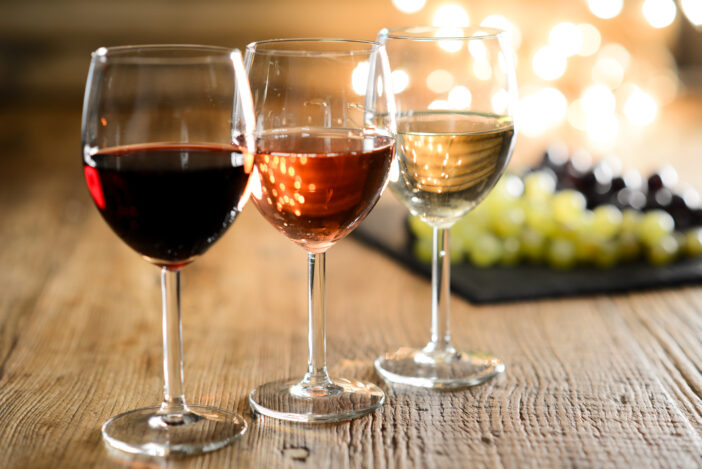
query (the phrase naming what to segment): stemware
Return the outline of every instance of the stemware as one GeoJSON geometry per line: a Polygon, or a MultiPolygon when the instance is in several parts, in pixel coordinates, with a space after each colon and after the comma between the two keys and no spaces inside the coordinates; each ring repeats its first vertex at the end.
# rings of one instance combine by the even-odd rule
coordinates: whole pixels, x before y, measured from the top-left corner
{"type": "Polygon", "coordinates": [[[457,350],[453,345],[449,327],[450,268],[449,255],[449,228],[482,200],[495,184],[506,167],[515,143],[514,113],[516,106],[516,82],[511,50],[504,32],[489,28],[449,28],[413,27],[379,33],[378,41],[385,44],[390,65],[397,78],[396,87],[397,155],[390,177],[390,189],[414,216],[418,216],[433,227],[431,339],[422,349],[405,347],[375,359],[375,369],[388,382],[432,388],[451,388],[478,384],[504,371],[504,363],[489,354],[457,350]]]}
{"type": "Polygon", "coordinates": [[[373,42],[329,39],[292,39],[256,42],[247,47],[245,59],[253,94],[256,120],[256,149],[253,179],[261,183],[252,190],[254,203],[265,219],[288,238],[308,252],[308,342],[309,350],[307,372],[302,379],[285,380],[266,383],[253,390],[249,398],[252,408],[261,414],[284,420],[311,422],[344,420],[359,416],[378,408],[384,401],[384,392],[373,384],[351,379],[329,377],[326,365],[325,253],[335,243],[350,233],[373,208],[386,184],[388,171],[394,154],[394,115],[387,60],[383,46],[373,42]],[[390,115],[390,119],[378,119],[380,115],[390,115]]]}
{"type": "Polygon", "coordinates": [[[90,194],[101,215],[116,234],[143,258],[161,269],[164,388],[164,398],[161,405],[130,411],[109,419],[102,427],[103,439],[111,446],[127,452],[160,456],[201,453],[218,449],[245,433],[247,422],[239,415],[212,407],[187,404],[184,396],[180,294],[180,270],[208,249],[230,226],[246,201],[252,155],[239,142],[246,142],[253,129],[250,88],[239,51],[216,47],[187,45],[102,47],[93,53],[86,86],[82,120],[83,168],[90,194]]]}

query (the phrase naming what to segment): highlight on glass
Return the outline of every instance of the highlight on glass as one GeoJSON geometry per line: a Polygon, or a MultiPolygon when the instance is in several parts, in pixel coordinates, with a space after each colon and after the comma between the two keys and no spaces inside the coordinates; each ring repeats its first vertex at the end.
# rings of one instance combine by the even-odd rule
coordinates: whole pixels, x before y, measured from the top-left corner
{"type": "Polygon", "coordinates": [[[384,392],[373,384],[353,379],[329,376],[326,364],[325,256],[328,249],[351,232],[368,215],[385,187],[395,148],[394,106],[387,60],[383,46],[374,42],[330,39],[292,39],[257,42],[247,46],[245,60],[251,84],[257,125],[254,164],[256,186],[252,185],[253,202],[266,220],[285,236],[308,252],[308,354],[307,372],[300,378],[265,383],[252,391],[249,400],[252,408],[258,413],[278,419],[307,422],[336,421],[357,417],[378,408],[384,401],[384,392]]]}
{"type": "Polygon", "coordinates": [[[504,32],[490,28],[449,28],[416,27],[392,31],[382,30],[377,40],[385,45],[393,74],[403,77],[401,90],[396,90],[397,155],[391,174],[390,189],[411,213],[433,226],[432,293],[431,332],[429,342],[422,348],[403,348],[378,358],[375,362],[376,371],[388,382],[430,388],[452,388],[479,384],[504,371],[504,363],[489,354],[463,351],[454,347],[449,325],[450,274],[449,249],[449,227],[484,199],[502,174],[512,154],[516,133],[514,120],[517,103],[516,80],[509,41],[504,32]]]}
{"type": "Polygon", "coordinates": [[[223,447],[245,433],[247,422],[239,415],[212,407],[187,404],[183,379],[180,282],[180,270],[198,258],[221,237],[234,221],[247,199],[251,157],[246,144],[253,126],[250,90],[240,51],[223,48],[188,45],[104,47],[93,53],[86,86],[82,122],[82,162],[87,185],[97,209],[109,226],[126,244],[161,271],[164,386],[164,398],[160,405],[129,411],[108,420],[102,427],[103,438],[109,445],[126,452],[159,456],[203,453],[223,447]]]}

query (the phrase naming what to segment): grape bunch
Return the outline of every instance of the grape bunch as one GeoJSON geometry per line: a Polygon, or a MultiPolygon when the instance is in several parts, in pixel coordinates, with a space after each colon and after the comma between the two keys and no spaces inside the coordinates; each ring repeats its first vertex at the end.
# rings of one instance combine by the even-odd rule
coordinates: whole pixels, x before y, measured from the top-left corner
{"type": "MultiPolygon", "coordinates": [[[[568,269],[581,265],[592,265],[607,269],[621,263],[643,259],[653,265],[665,265],[681,257],[696,257],[702,255],[702,211],[699,194],[689,186],[678,183],[678,174],[672,166],[665,166],[645,179],[635,170],[621,171],[621,163],[615,158],[605,158],[593,165],[588,154],[582,150],[571,154],[559,147],[553,147],[546,151],[541,162],[521,175],[506,173],[485,200],[451,227],[450,259],[452,263],[468,262],[481,267],[522,263],[545,264],[557,269],[568,269]]],[[[409,216],[409,227],[415,238],[412,251],[422,262],[430,262],[432,254],[432,228],[417,217],[409,216]]]]}

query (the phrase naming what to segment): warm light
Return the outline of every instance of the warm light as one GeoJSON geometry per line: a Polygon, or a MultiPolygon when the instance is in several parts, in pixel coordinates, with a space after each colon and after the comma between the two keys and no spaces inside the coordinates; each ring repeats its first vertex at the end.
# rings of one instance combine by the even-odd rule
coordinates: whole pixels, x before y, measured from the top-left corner
{"type": "Polygon", "coordinates": [[[670,70],[667,70],[655,75],[648,80],[647,84],[647,88],[654,92],[658,102],[662,105],[669,103],[675,98],[678,90],[678,78],[675,72],[670,70]]]}
{"type": "Polygon", "coordinates": [[[468,44],[468,48],[470,53],[475,60],[482,61],[487,61],[487,49],[485,45],[482,40],[470,40],[468,44]]]}
{"type": "Polygon", "coordinates": [[[497,114],[502,115],[506,113],[508,104],[509,96],[505,89],[500,89],[492,96],[491,101],[493,112],[497,114]]]}
{"type": "Polygon", "coordinates": [[[441,7],[437,10],[433,18],[433,25],[441,27],[446,26],[465,27],[469,25],[469,16],[465,9],[458,5],[454,4],[449,4],[441,7]]]}
{"type": "Polygon", "coordinates": [[[426,0],[392,0],[393,5],[400,11],[408,14],[415,13],[421,10],[426,4],[426,0]]]}
{"type": "Polygon", "coordinates": [[[426,79],[426,83],[428,88],[435,93],[442,93],[448,91],[453,85],[454,80],[453,75],[449,72],[445,70],[441,69],[437,69],[430,73],[426,79]]]}
{"type": "Polygon", "coordinates": [[[567,119],[570,125],[577,129],[582,130],[582,131],[586,130],[586,123],[587,119],[584,108],[582,99],[577,99],[570,104],[567,111],[567,119]]]}
{"type": "Polygon", "coordinates": [[[429,104],[428,109],[431,110],[447,110],[451,108],[449,102],[445,100],[434,100],[429,104]]]}
{"type": "Polygon", "coordinates": [[[565,72],[567,65],[566,58],[554,48],[550,46],[544,46],[535,53],[532,62],[532,66],[535,73],[541,78],[545,80],[554,80],[561,77],[565,72]]]}
{"type": "Polygon", "coordinates": [[[469,89],[464,86],[459,85],[452,88],[448,95],[448,100],[449,106],[453,109],[467,109],[470,107],[472,100],[472,95],[469,89]]]}
{"type": "MultiPolygon", "coordinates": [[[[435,34],[435,37],[464,37],[464,32],[462,28],[453,26],[446,26],[438,29],[435,34]]],[[[456,52],[462,48],[463,41],[459,40],[442,40],[438,41],[438,45],[443,49],[448,52],[452,53],[456,52]]]]}
{"type": "Polygon", "coordinates": [[[489,63],[485,61],[477,61],[473,63],[473,72],[476,77],[481,80],[485,81],[490,79],[492,75],[492,69],[489,63]]]}
{"type": "Polygon", "coordinates": [[[590,24],[585,23],[578,25],[582,38],[581,48],[577,53],[582,56],[589,56],[597,52],[601,44],[601,35],[598,29],[590,24]]]}
{"type": "Polygon", "coordinates": [[[698,26],[702,25],[702,0],[681,0],[681,6],[683,11],[685,15],[688,19],[694,26],[698,26]]]}
{"type": "Polygon", "coordinates": [[[405,70],[397,69],[391,72],[392,84],[393,92],[396,94],[400,93],[406,89],[409,84],[409,76],[405,70]]]}
{"type": "Polygon", "coordinates": [[[560,125],[565,120],[568,105],[565,96],[558,90],[554,88],[544,88],[536,92],[525,96],[520,100],[519,107],[519,120],[521,124],[520,132],[533,137],[540,135],[547,131],[560,125]]]}
{"type": "Polygon", "coordinates": [[[594,83],[603,84],[612,89],[616,88],[622,83],[624,76],[624,70],[620,62],[613,58],[609,57],[605,57],[597,60],[592,71],[592,76],[594,83]]]}
{"type": "Polygon", "coordinates": [[[629,67],[631,60],[631,56],[627,49],[623,46],[619,44],[615,43],[609,43],[603,46],[598,55],[598,58],[612,58],[618,61],[625,72],[629,67]]]}
{"type": "Polygon", "coordinates": [[[591,12],[600,19],[610,19],[616,17],[621,12],[623,5],[623,0],[588,0],[588,5],[591,12]]]}
{"type": "Polygon", "coordinates": [[[587,118],[586,131],[589,138],[596,143],[605,144],[613,144],[618,134],[619,126],[619,122],[617,118],[613,113],[608,115],[604,115],[597,118],[587,118]]]}
{"type": "Polygon", "coordinates": [[[674,0],[645,0],[642,6],[642,12],[648,23],[655,28],[663,28],[670,25],[675,20],[677,9],[674,0]]]}
{"type": "Polygon", "coordinates": [[[578,26],[570,22],[564,22],[556,25],[551,31],[549,35],[549,44],[554,48],[567,57],[577,54],[580,50],[584,41],[583,34],[578,26]]]}
{"type": "Polygon", "coordinates": [[[521,43],[522,38],[520,30],[511,22],[505,17],[498,14],[487,16],[480,24],[480,26],[495,28],[504,30],[508,39],[514,50],[518,49],[521,43]]]}
{"type": "Polygon", "coordinates": [[[613,115],[616,107],[616,98],[609,88],[600,84],[590,85],[582,94],[583,108],[588,118],[592,117],[596,118],[613,115]]]}
{"type": "Polygon", "coordinates": [[[644,126],[648,125],[654,121],[657,115],[658,107],[655,99],[649,94],[637,87],[636,86],[625,102],[624,107],[624,114],[631,123],[638,126],[644,126]]]}
{"type": "Polygon", "coordinates": [[[359,63],[353,70],[351,79],[352,83],[352,87],[355,93],[359,95],[365,95],[367,90],[370,69],[369,67],[369,63],[364,61],[359,63]]]}

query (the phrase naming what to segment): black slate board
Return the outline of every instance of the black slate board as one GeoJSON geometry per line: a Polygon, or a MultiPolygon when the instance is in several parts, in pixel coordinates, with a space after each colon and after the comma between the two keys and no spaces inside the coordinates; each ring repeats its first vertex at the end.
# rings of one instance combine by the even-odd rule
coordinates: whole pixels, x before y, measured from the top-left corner
{"type": "MultiPolygon", "coordinates": [[[[620,265],[611,269],[579,268],[563,271],[535,265],[522,265],[510,267],[477,268],[468,263],[452,265],[451,274],[451,289],[472,303],[481,304],[604,293],[613,293],[702,283],[702,259],[684,259],[664,267],[656,267],[640,262],[620,265]]],[[[355,238],[381,251],[412,270],[431,278],[431,266],[417,260],[411,253],[411,237],[406,228],[407,212],[401,205],[385,196],[368,217],[352,234],[355,238]]]]}

